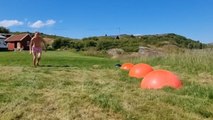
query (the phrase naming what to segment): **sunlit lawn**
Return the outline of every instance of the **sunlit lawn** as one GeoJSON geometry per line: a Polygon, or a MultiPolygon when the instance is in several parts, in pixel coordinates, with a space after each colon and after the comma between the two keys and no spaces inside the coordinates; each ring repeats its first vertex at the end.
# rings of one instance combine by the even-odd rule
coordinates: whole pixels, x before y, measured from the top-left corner
{"type": "Polygon", "coordinates": [[[101,119],[105,120],[112,119],[117,120],[121,119],[162,120],[166,119],[177,120],[201,120],[205,119],[209,120],[213,119],[213,77],[211,69],[213,65],[212,61],[213,59],[212,51],[208,52],[200,52],[197,54],[188,53],[179,55],[175,54],[161,57],[129,59],[119,61],[106,58],[86,56],[67,51],[49,51],[43,54],[42,62],[40,67],[34,68],[32,64],[32,56],[27,52],[0,52],[0,119],[4,120],[19,119],[58,119],[67,120],[71,119],[88,120],[101,119]],[[170,70],[179,75],[183,83],[183,87],[177,91],[170,88],[166,88],[162,90],[144,90],[140,88],[140,84],[141,80],[128,77],[128,72],[122,71],[114,66],[117,63],[121,63],[125,61],[129,61],[135,63],[143,62],[151,65],[156,69],[162,68],[170,70]]]}

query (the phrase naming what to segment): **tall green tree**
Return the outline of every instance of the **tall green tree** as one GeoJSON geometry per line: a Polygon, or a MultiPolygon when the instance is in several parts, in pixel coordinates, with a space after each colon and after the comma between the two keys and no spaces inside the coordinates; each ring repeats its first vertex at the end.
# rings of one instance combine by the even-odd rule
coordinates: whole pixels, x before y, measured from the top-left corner
{"type": "Polygon", "coordinates": [[[10,30],[2,26],[0,26],[0,33],[10,33],[10,30]]]}

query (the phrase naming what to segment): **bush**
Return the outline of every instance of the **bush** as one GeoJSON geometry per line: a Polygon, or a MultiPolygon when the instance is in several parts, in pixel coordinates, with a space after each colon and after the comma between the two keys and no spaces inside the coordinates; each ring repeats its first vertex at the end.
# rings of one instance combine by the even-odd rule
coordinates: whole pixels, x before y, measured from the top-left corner
{"type": "Polygon", "coordinates": [[[67,47],[68,49],[71,45],[70,42],[71,44],[71,40],[59,38],[60,39],[56,39],[53,43],[52,46],[54,49],[58,49],[62,47],[67,47]]]}
{"type": "Polygon", "coordinates": [[[51,50],[50,51],[54,50],[52,46],[47,46],[47,50],[51,50]]]}
{"type": "Polygon", "coordinates": [[[74,45],[73,47],[77,50],[75,51],[78,51],[83,50],[84,46],[84,45],[83,41],[77,41],[74,45]]]}

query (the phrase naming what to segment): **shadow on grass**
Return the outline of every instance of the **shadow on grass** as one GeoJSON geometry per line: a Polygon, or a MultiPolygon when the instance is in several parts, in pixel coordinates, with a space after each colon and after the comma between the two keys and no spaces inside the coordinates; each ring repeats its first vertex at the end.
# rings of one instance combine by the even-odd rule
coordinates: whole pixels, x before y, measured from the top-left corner
{"type": "Polygon", "coordinates": [[[74,66],[68,65],[56,65],[46,64],[44,65],[39,65],[39,67],[72,67],[74,66]]]}

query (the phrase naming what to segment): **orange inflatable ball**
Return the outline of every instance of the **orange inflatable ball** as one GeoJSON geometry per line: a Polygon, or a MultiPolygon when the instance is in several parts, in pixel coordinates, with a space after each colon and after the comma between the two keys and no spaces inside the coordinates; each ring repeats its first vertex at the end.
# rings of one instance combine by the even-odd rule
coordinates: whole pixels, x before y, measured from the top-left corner
{"type": "Polygon", "coordinates": [[[137,64],[133,66],[130,70],[129,75],[131,77],[140,78],[144,78],[145,76],[146,75],[152,71],[153,71],[153,69],[150,65],[141,63],[139,64],[137,64]]]}
{"type": "Polygon", "coordinates": [[[124,63],[123,65],[122,63],[121,69],[124,70],[129,70],[135,65],[131,63],[124,63]]]}
{"type": "Polygon", "coordinates": [[[141,88],[146,89],[160,89],[164,87],[169,87],[176,88],[176,89],[181,87],[182,85],[181,81],[180,80],[176,75],[169,71],[165,70],[156,70],[149,73],[149,74],[145,76],[141,83],[141,88]]]}

